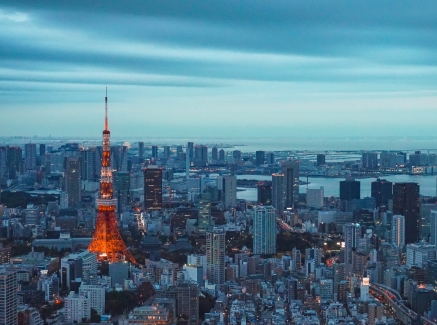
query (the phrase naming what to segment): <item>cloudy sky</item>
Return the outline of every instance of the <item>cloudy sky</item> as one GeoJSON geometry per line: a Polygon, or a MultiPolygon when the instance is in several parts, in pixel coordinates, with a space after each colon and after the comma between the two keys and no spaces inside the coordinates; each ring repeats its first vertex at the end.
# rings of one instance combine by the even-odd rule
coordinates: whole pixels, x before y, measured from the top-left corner
{"type": "Polygon", "coordinates": [[[301,136],[437,136],[437,1],[368,0],[364,1],[337,0],[331,1],[256,0],[182,1],[177,0],[87,1],[39,1],[1,0],[0,8],[0,135],[68,135],[99,136],[103,125],[104,99],[105,86],[108,86],[111,131],[113,135],[126,136],[296,137],[301,136]]]}

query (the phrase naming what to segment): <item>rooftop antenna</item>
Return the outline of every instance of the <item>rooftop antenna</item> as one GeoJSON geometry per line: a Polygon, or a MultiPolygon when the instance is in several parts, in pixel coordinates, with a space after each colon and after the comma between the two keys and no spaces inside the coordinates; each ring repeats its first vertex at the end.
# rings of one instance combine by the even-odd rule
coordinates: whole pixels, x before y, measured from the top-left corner
{"type": "Polygon", "coordinates": [[[107,86],[106,89],[105,104],[105,130],[108,130],[108,112],[107,97],[107,86]]]}

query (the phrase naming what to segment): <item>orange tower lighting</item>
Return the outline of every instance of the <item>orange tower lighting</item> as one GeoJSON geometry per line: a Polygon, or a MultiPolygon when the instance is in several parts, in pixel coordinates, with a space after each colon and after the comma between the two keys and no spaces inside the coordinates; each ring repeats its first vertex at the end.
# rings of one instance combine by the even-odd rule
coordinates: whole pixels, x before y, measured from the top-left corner
{"type": "Polygon", "coordinates": [[[105,105],[105,119],[103,135],[103,142],[101,176],[99,197],[96,201],[98,208],[97,220],[94,234],[87,251],[96,253],[99,261],[116,262],[123,261],[127,259],[136,264],[136,262],[123,241],[119,231],[115,212],[117,200],[113,196],[113,185],[111,163],[110,140],[110,132],[108,126],[108,117],[107,92],[106,90],[105,105]]]}

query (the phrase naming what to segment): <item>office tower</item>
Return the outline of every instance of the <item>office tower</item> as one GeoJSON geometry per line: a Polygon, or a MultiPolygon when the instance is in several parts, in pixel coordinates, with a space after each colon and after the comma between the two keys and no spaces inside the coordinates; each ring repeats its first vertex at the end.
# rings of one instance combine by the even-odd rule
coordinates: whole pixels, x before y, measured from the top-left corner
{"type": "Polygon", "coordinates": [[[208,147],[204,145],[196,145],[194,148],[194,153],[193,162],[195,166],[202,167],[207,166],[208,160],[208,147]]]}
{"type": "Polygon", "coordinates": [[[127,160],[128,155],[127,150],[128,152],[128,147],[126,146],[112,146],[111,149],[111,165],[115,171],[120,171],[127,172],[128,170],[127,166],[128,158],[127,160]]]}
{"type": "Polygon", "coordinates": [[[378,178],[377,180],[372,182],[371,185],[371,195],[375,200],[376,207],[379,207],[383,205],[386,206],[388,205],[388,200],[391,200],[393,197],[393,186],[392,182],[387,181],[384,179],[380,179],[378,178]]]}
{"type": "Polygon", "coordinates": [[[236,204],[236,196],[237,192],[236,183],[236,177],[232,175],[227,175],[223,176],[223,201],[225,208],[231,208],[235,206],[236,204]]]}
{"type": "Polygon", "coordinates": [[[17,277],[15,271],[7,271],[4,266],[0,266],[0,324],[11,325],[18,325],[17,312],[17,277]]]}
{"type": "Polygon", "coordinates": [[[81,323],[83,319],[89,320],[91,316],[91,308],[90,299],[87,295],[81,294],[77,294],[72,290],[69,295],[64,299],[65,307],[64,305],[65,315],[65,322],[71,324],[74,322],[81,323]]]}
{"type": "Polygon", "coordinates": [[[326,161],[325,160],[325,154],[317,154],[317,166],[320,166],[325,165],[326,161]]]}
{"type": "Polygon", "coordinates": [[[144,159],[144,142],[139,142],[138,145],[138,154],[140,161],[144,159]]]}
{"type": "Polygon", "coordinates": [[[72,156],[73,157],[65,157],[65,162],[64,169],[65,173],[64,175],[65,187],[65,191],[68,196],[68,207],[76,207],[77,203],[81,201],[81,170],[80,157],[76,157],[72,156]]]}
{"type": "Polygon", "coordinates": [[[8,171],[7,152],[7,148],[5,147],[0,147],[0,181],[2,177],[3,178],[7,178],[8,176],[8,171]]]}
{"type": "Polygon", "coordinates": [[[298,281],[296,278],[292,278],[292,277],[288,279],[288,299],[289,303],[291,300],[297,300],[297,293],[298,285],[298,281]]]}
{"type": "Polygon", "coordinates": [[[109,263],[109,275],[111,278],[111,286],[114,287],[118,284],[119,285],[124,285],[124,280],[128,279],[129,269],[129,264],[125,261],[119,261],[117,262],[113,262],[109,263]]]}
{"type": "Polygon", "coordinates": [[[312,259],[305,259],[305,274],[307,278],[310,274],[311,274],[315,272],[315,261],[312,259]]]}
{"type": "Polygon", "coordinates": [[[208,227],[210,223],[211,213],[211,197],[209,193],[203,193],[198,203],[198,230],[200,234],[205,234],[208,227]]]}
{"type": "Polygon", "coordinates": [[[348,180],[340,181],[340,199],[343,200],[349,201],[355,199],[360,199],[360,182],[355,180],[350,179],[348,180]]]}
{"type": "Polygon", "coordinates": [[[256,151],[255,158],[255,164],[258,166],[263,165],[265,162],[265,151],[256,151]]]}
{"type": "Polygon", "coordinates": [[[176,148],[176,154],[179,158],[179,155],[183,153],[183,150],[182,145],[177,145],[176,148]]]}
{"type": "Polygon", "coordinates": [[[97,175],[96,162],[97,156],[96,149],[94,148],[89,148],[91,149],[81,151],[81,180],[88,181],[93,181],[96,179],[97,175]]]}
{"type": "Polygon", "coordinates": [[[255,209],[253,220],[253,254],[276,254],[276,220],[275,211],[274,207],[270,206],[262,206],[258,205],[255,209]]]}
{"type": "Polygon", "coordinates": [[[315,266],[318,267],[321,263],[322,252],[320,248],[307,248],[305,251],[305,259],[313,259],[315,262],[315,266]]]}
{"type": "Polygon", "coordinates": [[[155,145],[151,147],[152,151],[151,155],[153,159],[154,158],[157,158],[158,156],[158,146],[155,145]]]}
{"type": "Polygon", "coordinates": [[[207,276],[208,282],[213,284],[220,285],[224,284],[225,280],[225,236],[226,234],[223,228],[214,227],[206,232],[206,245],[207,267],[207,276]]]}
{"type": "Polygon", "coordinates": [[[234,160],[241,160],[241,151],[239,150],[234,150],[233,152],[233,156],[234,160]]]}
{"type": "Polygon", "coordinates": [[[114,172],[113,175],[113,181],[115,197],[117,198],[119,212],[120,210],[122,205],[128,205],[130,201],[130,181],[131,177],[130,173],[126,172],[114,172]]]}
{"type": "Polygon", "coordinates": [[[108,127],[107,104],[107,95],[105,98],[105,119],[103,135],[102,161],[99,197],[96,201],[97,207],[97,219],[93,236],[88,248],[89,252],[97,254],[99,261],[115,262],[127,258],[134,263],[135,261],[122,239],[118,227],[115,210],[117,202],[113,195],[113,187],[111,161],[110,138],[110,131],[108,127]]]}
{"type": "Polygon", "coordinates": [[[32,170],[36,168],[36,144],[34,143],[27,143],[29,144],[25,144],[25,170],[32,170]]]}
{"type": "Polygon", "coordinates": [[[217,161],[218,159],[218,149],[215,147],[213,147],[212,150],[212,155],[211,157],[213,161],[217,161]]]}
{"type": "Polygon", "coordinates": [[[428,260],[435,260],[437,251],[436,246],[422,241],[422,242],[407,244],[406,253],[406,264],[407,268],[411,268],[414,265],[422,269],[427,265],[428,260]]]}
{"type": "Polygon", "coordinates": [[[224,160],[225,162],[225,151],[222,149],[220,149],[219,152],[219,161],[223,162],[224,160]]]}
{"type": "Polygon", "coordinates": [[[277,214],[281,214],[286,208],[287,192],[286,179],[284,174],[272,174],[272,204],[275,208],[277,214]]]}
{"type": "Polygon", "coordinates": [[[258,194],[258,204],[265,205],[272,205],[272,182],[265,181],[267,182],[258,182],[257,192],[258,194]]]}
{"type": "Polygon", "coordinates": [[[187,317],[187,325],[197,325],[199,320],[199,300],[200,290],[198,285],[196,284],[184,281],[180,281],[176,287],[177,295],[177,316],[180,317],[183,315],[187,317]]]}
{"type": "Polygon", "coordinates": [[[359,224],[349,223],[344,225],[344,230],[343,230],[345,242],[344,253],[344,261],[346,265],[352,265],[352,250],[353,248],[357,248],[359,244],[359,240],[361,237],[361,228],[359,224]]]}
{"type": "Polygon", "coordinates": [[[400,215],[394,215],[392,219],[391,234],[392,238],[391,243],[396,246],[400,248],[404,247],[405,243],[405,220],[404,216],[400,215]]]}
{"type": "Polygon", "coordinates": [[[362,164],[363,168],[370,169],[376,169],[378,168],[378,164],[377,153],[371,152],[366,152],[362,153],[362,164]]]}
{"type": "Polygon", "coordinates": [[[9,179],[14,179],[16,178],[18,173],[22,173],[23,171],[23,165],[22,150],[20,147],[14,146],[12,147],[7,147],[7,165],[9,177],[9,179]]]}
{"type": "Polygon", "coordinates": [[[437,246],[437,209],[435,210],[431,210],[430,217],[430,236],[429,243],[437,246]]]}
{"type": "Polygon", "coordinates": [[[282,173],[285,177],[286,191],[286,207],[291,207],[298,201],[299,193],[299,161],[283,161],[282,164],[282,173]]]}
{"type": "Polygon", "coordinates": [[[296,269],[300,269],[302,265],[302,257],[301,253],[298,249],[294,247],[292,250],[292,256],[295,262],[296,269]]]}
{"type": "Polygon", "coordinates": [[[90,300],[90,307],[96,310],[99,315],[103,315],[105,311],[105,287],[100,285],[87,285],[82,283],[80,287],[79,288],[79,294],[84,295],[86,295],[90,300]]]}
{"type": "Polygon", "coordinates": [[[396,215],[403,215],[405,218],[405,227],[406,231],[405,236],[405,243],[407,244],[417,242],[420,238],[419,234],[420,218],[420,191],[419,184],[415,183],[395,183],[393,187],[393,213],[396,215]]]}
{"type": "Polygon", "coordinates": [[[308,207],[318,208],[322,208],[324,204],[324,188],[322,187],[319,189],[308,189],[307,187],[306,199],[306,203],[308,207]]]}
{"type": "Polygon", "coordinates": [[[167,158],[167,160],[170,156],[171,151],[170,150],[170,146],[164,146],[164,158],[167,158]]]}
{"type": "Polygon", "coordinates": [[[187,145],[187,155],[189,158],[193,158],[194,154],[194,143],[192,142],[188,142],[187,145]]]}
{"type": "Polygon", "coordinates": [[[46,153],[46,145],[44,144],[40,144],[39,147],[39,156],[44,156],[46,153]]]}
{"type": "Polygon", "coordinates": [[[144,169],[144,210],[162,210],[162,169],[155,166],[151,165],[144,169]]]}
{"type": "Polygon", "coordinates": [[[420,206],[420,223],[419,221],[420,226],[419,235],[422,240],[428,241],[431,239],[429,239],[431,232],[430,227],[431,211],[433,210],[437,210],[437,204],[435,203],[421,203],[420,206]]]}

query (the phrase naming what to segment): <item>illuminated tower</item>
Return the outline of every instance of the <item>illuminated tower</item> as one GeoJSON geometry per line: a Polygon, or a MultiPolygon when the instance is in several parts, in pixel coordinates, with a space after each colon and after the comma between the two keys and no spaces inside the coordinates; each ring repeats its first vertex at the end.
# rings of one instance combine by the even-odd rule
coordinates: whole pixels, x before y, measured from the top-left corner
{"type": "Polygon", "coordinates": [[[105,122],[103,134],[102,159],[100,187],[99,197],[96,201],[98,208],[97,220],[94,234],[88,249],[89,251],[97,254],[99,261],[116,262],[124,260],[126,258],[135,264],[135,261],[123,241],[119,232],[116,217],[116,206],[117,200],[113,195],[113,187],[111,163],[110,136],[110,132],[108,128],[107,105],[107,95],[105,98],[105,122]]]}

